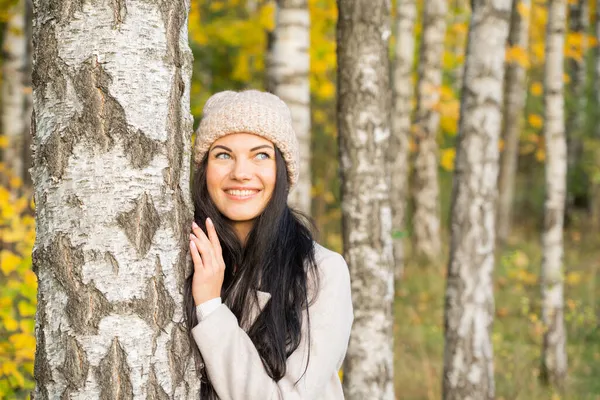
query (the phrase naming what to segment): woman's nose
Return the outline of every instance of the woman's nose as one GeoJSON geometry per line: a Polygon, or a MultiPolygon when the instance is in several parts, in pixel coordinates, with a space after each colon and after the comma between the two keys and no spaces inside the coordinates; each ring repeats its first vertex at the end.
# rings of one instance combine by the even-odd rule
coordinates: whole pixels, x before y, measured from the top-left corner
{"type": "Polygon", "coordinates": [[[251,167],[250,163],[249,163],[239,159],[235,161],[235,164],[231,172],[231,178],[235,180],[241,181],[245,181],[250,180],[252,176],[251,167]]]}

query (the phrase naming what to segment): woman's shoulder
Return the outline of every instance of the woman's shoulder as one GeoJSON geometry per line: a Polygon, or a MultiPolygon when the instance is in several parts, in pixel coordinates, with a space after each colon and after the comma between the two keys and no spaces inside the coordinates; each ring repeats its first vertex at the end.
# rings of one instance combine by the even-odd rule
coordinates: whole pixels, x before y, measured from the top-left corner
{"type": "Polygon", "coordinates": [[[316,264],[322,278],[326,279],[330,277],[345,278],[349,280],[349,273],[348,266],[342,255],[323,246],[316,242],[314,242],[314,252],[316,264]]]}

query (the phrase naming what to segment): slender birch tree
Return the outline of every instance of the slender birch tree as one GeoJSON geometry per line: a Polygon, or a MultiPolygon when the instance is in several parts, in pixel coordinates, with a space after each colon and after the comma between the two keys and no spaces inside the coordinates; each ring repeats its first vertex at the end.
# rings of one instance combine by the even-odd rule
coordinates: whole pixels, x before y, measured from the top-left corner
{"type": "Polygon", "coordinates": [[[311,211],[311,173],[310,164],[311,160],[310,135],[311,126],[310,103],[310,87],[309,80],[310,58],[309,52],[310,44],[310,16],[308,8],[308,0],[277,0],[277,7],[275,28],[273,34],[273,41],[268,58],[269,90],[284,100],[291,110],[293,126],[299,141],[301,158],[300,163],[300,179],[295,189],[290,195],[290,203],[308,215],[311,211]]]}
{"type": "Polygon", "coordinates": [[[390,35],[390,2],[383,0],[338,0],[337,48],[338,70],[338,104],[337,114],[342,182],[342,215],[344,254],[350,269],[355,320],[344,365],[344,393],[347,400],[380,399],[394,400],[393,371],[393,325],[392,312],[394,285],[393,267],[392,216],[389,194],[389,177],[386,173],[386,152],[390,136],[391,96],[389,80],[388,39],[390,35]]]}
{"type": "Polygon", "coordinates": [[[445,303],[445,339],[443,391],[443,399],[494,399],[495,391],[491,334],[494,314],[492,275],[494,267],[495,223],[499,153],[498,144],[502,114],[505,47],[508,34],[511,0],[473,0],[472,5],[472,16],[470,22],[457,145],[451,211],[451,243],[445,303]]]}
{"type": "Polygon", "coordinates": [[[567,371],[566,334],[564,321],[563,246],[563,229],[566,188],[567,160],[567,150],[565,133],[563,83],[564,46],[566,22],[567,0],[550,0],[548,8],[548,20],[547,24],[544,75],[544,131],[546,158],[545,178],[546,186],[544,213],[544,224],[542,236],[542,263],[541,272],[542,306],[542,320],[545,326],[542,353],[542,369],[541,377],[543,381],[559,388],[563,386],[567,371]]]}
{"type": "MultiPolygon", "coordinates": [[[[518,62],[514,61],[507,64],[504,89],[503,133],[504,146],[501,159],[498,183],[499,197],[497,215],[497,238],[499,242],[505,242],[510,233],[512,218],[512,213],[518,157],[519,139],[522,127],[522,123],[527,91],[526,81],[527,70],[525,66],[518,62]]],[[[531,5],[531,0],[512,0],[512,6],[508,44],[509,49],[527,52],[529,37],[529,20],[531,5]]]]}
{"type": "Polygon", "coordinates": [[[27,12],[29,6],[27,0],[19,0],[10,11],[10,17],[6,24],[3,43],[2,84],[2,134],[8,139],[8,147],[3,151],[2,158],[6,166],[15,176],[19,178],[29,187],[31,181],[28,170],[31,166],[30,133],[31,107],[31,85],[30,81],[31,69],[30,56],[31,22],[27,12]]]}
{"type": "Polygon", "coordinates": [[[199,385],[183,316],[182,295],[185,277],[192,271],[188,256],[188,237],[192,216],[189,185],[192,119],[188,109],[192,58],[187,42],[188,1],[117,2],[106,0],[91,2],[54,2],[35,0],[33,93],[35,149],[34,178],[37,235],[33,253],[33,266],[38,278],[38,304],[36,318],[35,399],[141,398],[158,399],[198,399],[199,385]]]}
{"type": "MultiPolygon", "coordinates": [[[[566,123],[567,157],[567,173],[569,178],[567,181],[572,183],[586,179],[581,172],[581,161],[583,154],[583,138],[585,126],[585,112],[587,105],[586,85],[587,81],[587,71],[585,54],[587,47],[587,42],[589,23],[588,0],[578,0],[569,3],[568,23],[570,34],[580,38],[581,53],[579,58],[572,57],[568,58],[568,72],[570,76],[570,83],[568,87],[572,100],[567,110],[566,123]]],[[[566,216],[568,217],[575,205],[576,192],[572,185],[567,185],[566,216]]]]}
{"type": "Polygon", "coordinates": [[[438,146],[436,138],[438,132],[440,120],[440,114],[437,107],[440,99],[440,90],[442,82],[442,61],[446,28],[446,15],[448,11],[447,0],[429,0],[423,3],[423,19],[416,94],[417,98],[415,117],[415,142],[417,146],[414,162],[413,197],[414,208],[413,223],[414,250],[417,255],[423,256],[428,260],[434,260],[439,257],[441,249],[440,215],[438,169],[438,146]]]}
{"type": "Polygon", "coordinates": [[[403,273],[404,259],[404,252],[403,239],[406,228],[405,224],[406,204],[408,197],[408,185],[409,167],[408,163],[411,126],[411,103],[414,89],[412,75],[414,56],[415,42],[414,33],[417,16],[416,0],[400,0],[397,5],[395,59],[393,77],[393,100],[392,133],[389,146],[390,195],[393,218],[392,225],[394,244],[395,279],[400,280],[403,273]]]}

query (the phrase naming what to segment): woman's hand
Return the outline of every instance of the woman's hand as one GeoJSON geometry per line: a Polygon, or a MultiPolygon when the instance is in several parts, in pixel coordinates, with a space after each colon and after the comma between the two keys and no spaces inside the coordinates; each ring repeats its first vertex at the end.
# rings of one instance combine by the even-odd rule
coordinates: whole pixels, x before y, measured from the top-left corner
{"type": "Polygon", "coordinates": [[[194,266],[194,271],[192,285],[192,293],[196,306],[214,298],[220,297],[224,276],[225,265],[222,255],[222,251],[215,228],[211,220],[207,217],[206,225],[208,237],[197,224],[193,223],[192,228],[193,234],[190,234],[190,250],[194,266]]]}

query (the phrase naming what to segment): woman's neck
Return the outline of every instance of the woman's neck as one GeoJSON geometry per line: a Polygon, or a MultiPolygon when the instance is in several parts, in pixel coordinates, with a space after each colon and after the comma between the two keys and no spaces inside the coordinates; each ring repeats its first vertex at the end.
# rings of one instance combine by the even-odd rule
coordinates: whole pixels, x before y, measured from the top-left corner
{"type": "Polygon", "coordinates": [[[252,229],[254,221],[241,221],[239,222],[234,222],[233,225],[234,230],[236,235],[238,239],[242,244],[244,246],[245,246],[247,239],[251,229],[252,229]]]}

